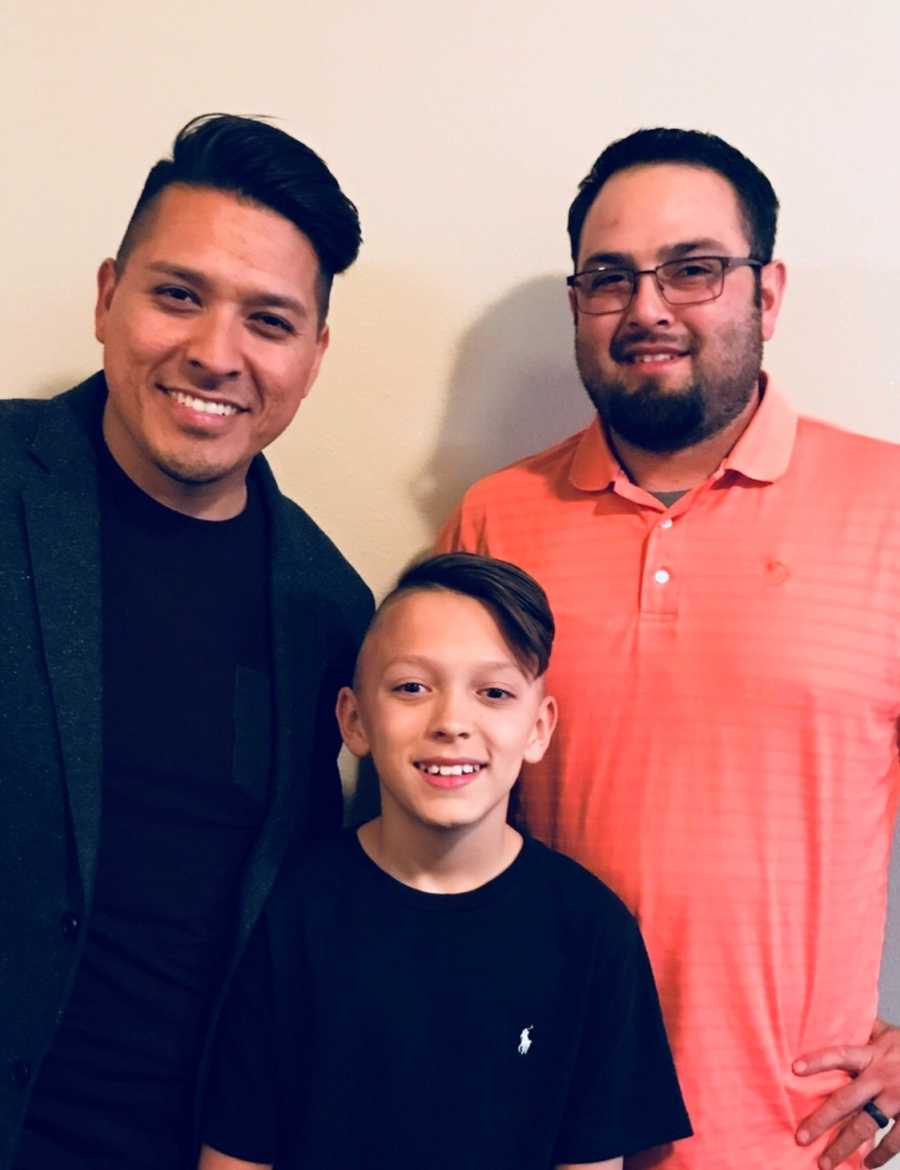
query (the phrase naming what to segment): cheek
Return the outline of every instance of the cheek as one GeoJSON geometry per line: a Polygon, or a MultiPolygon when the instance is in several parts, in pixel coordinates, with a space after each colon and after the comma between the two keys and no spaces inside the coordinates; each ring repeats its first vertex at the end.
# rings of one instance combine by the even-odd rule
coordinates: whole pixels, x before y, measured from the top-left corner
{"type": "Polygon", "coordinates": [[[415,710],[380,707],[376,710],[367,712],[366,725],[370,730],[369,738],[374,750],[396,750],[415,738],[419,732],[422,724],[422,719],[415,710]]]}
{"type": "Polygon", "coordinates": [[[752,315],[740,316],[736,314],[724,315],[713,322],[704,322],[693,331],[694,343],[701,356],[706,356],[714,360],[731,364],[739,363],[747,352],[753,345],[753,338],[758,332],[758,325],[752,315]]]}
{"type": "Polygon", "coordinates": [[[576,333],[576,345],[580,353],[591,356],[598,362],[608,357],[610,345],[618,327],[619,319],[615,317],[593,317],[581,315],[576,333]]]}
{"type": "Polygon", "coordinates": [[[143,366],[152,365],[168,354],[180,344],[184,334],[184,327],[178,322],[147,314],[136,314],[124,318],[115,328],[112,334],[114,341],[107,348],[115,361],[143,366]]]}
{"type": "Polygon", "coordinates": [[[594,332],[580,323],[576,330],[575,337],[575,353],[577,361],[580,367],[591,367],[595,365],[598,356],[599,344],[594,332]]]}
{"type": "Polygon", "coordinates": [[[265,404],[268,411],[286,423],[290,420],[311,387],[311,377],[316,357],[307,353],[301,358],[295,355],[281,357],[266,354],[254,363],[257,378],[264,389],[265,404]]]}
{"type": "Polygon", "coordinates": [[[729,293],[726,283],[726,293],[715,301],[698,307],[692,311],[688,309],[679,314],[682,327],[694,338],[697,345],[710,349],[727,349],[737,340],[752,332],[757,314],[752,305],[752,301],[744,289],[729,293]]]}
{"type": "Polygon", "coordinates": [[[259,397],[262,404],[261,413],[250,416],[254,420],[259,439],[265,447],[272,442],[287,430],[293,420],[302,400],[295,385],[286,386],[270,381],[263,384],[259,397]]]}

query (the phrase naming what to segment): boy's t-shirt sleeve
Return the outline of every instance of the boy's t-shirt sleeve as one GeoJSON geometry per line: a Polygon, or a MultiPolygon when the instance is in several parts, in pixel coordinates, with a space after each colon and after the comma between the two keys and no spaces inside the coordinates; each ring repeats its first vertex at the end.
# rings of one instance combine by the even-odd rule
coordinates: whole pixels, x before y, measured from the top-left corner
{"type": "Polygon", "coordinates": [[[635,1153],[691,1135],[692,1131],[679,1086],[665,1030],[653,975],[643,940],[633,918],[623,908],[616,938],[604,932],[598,937],[573,1078],[556,1151],[556,1162],[569,1163],[601,1161],[635,1153]]]}
{"type": "Polygon", "coordinates": [[[263,920],[252,935],[225,1002],[217,1029],[210,1070],[204,1114],[203,1141],[222,1153],[251,1162],[274,1163],[277,1140],[276,1095],[276,1055],[274,1038],[273,989],[268,944],[263,920]]]}

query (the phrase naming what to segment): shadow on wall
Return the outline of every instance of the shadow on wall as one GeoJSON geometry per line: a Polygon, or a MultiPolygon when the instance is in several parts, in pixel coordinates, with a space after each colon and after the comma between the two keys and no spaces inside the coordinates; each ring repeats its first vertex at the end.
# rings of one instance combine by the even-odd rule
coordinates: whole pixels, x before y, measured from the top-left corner
{"type": "Polygon", "coordinates": [[[900,1024],[900,967],[896,958],[900,953],[900,817],[895,824],[890,878],[887,924],[881,973],[879,1011],[881,1016],[896,1024],[900,1024]]]}
{"type": "Polygon", "coordinates": [[[767,347],[767,361],[778,382],[801,412],[832,420],[853,431],[900,442],[900,373],[893,346],[885,342],[892,331],[882,307],[900,304],[900,268],[880,271],[875,281],[871,266],[789,264],[788,287],[775,338],[767,347]],[[877,285],[877,306],[873,309],[872,294],[877,285]],[[826,334],[830,343],[821,345],[826,334]]]}
{"type": "Polygon", "coordinates": [[[445,412],[434,452],[411,490],[415,502],[431,528],[437,530],[468,485],[484,474],[548,446],[584,426],[593,414],[574,365],[572,324],[562,277],[544,276],[520,285],[490,307],[463,336],[446,397],[445,412]]]}
{"type": "MultiPolygon", "coordinates": [[[[445,411],[433,453],[411,487],[411,494],[431,530],[436,531],[467,487],[479,476],[550,445],[586,425],[593,413],[574,366],[572,325],[562,278],[548,276],[535,279],[515,289],[489,308],[463,336],[447,392],[445,411]]],[[[356,826],[378,814],[377,780],[368,761],[363,761],[354,780],[346,784],[345,824],[356,826]]]]}

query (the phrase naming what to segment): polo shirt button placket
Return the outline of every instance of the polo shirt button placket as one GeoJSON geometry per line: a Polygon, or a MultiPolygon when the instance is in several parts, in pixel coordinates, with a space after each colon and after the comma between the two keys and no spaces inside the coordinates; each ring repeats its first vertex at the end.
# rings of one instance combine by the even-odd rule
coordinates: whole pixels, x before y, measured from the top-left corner
{"type": "Polygon", "coordinates": [[[645,551],[645,565],[642,584],[640,607],[643,614],[649,617],[676,619],[678,610],[678,591],[672,560],[673,556],[677,561],[677,551],[670,543],[675,537],[670,534],[674,527],[673,519],[669,513],[657,514],[651,526],[645,551]],[[664,540],[665,548],[660,545],[664,540]]]}

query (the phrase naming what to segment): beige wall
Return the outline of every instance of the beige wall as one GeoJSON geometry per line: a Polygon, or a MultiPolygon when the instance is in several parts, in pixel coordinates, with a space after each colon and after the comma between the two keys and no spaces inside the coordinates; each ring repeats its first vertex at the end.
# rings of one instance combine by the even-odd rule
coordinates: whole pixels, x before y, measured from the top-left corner
{"type": "MultiPolygon", "coordinates": [[[[362,211],[366,242],[359,265],[336,284],[332,349],[318,385],[272,456],[284,487],[308,507],[380,591],[410,555],[424,546],[461,489],[476,475],[570,432],[588,415],[570,360],[571,341],[561,280],[568,263],[563,219],[577,181],[606,142],[641,125],[679,124],[715,130],[745,150],[770,174],[783,203],[779,250],[790,266],[789,296],[767,364],[803,409],[871,433],[900,440],[900,369],[895,325],[900,299],[899,7],[892,0],[641,3],[458,0],[440,5],[423,0],[270,0],[256,4],[226,0],[89,0],[83,5],[36,0],[7,8],[3,20],[4,177],[0,211],[5,273],[3,395],[40,395],[69,385],[99,364],[91,334],[92,278],[98,261],[114,249],[149,163],[167,150],[176,128],[194,113],[213,110],[271,114],[324,155],[362,211]]],[[[885,973],[886,999],[900,1019],[900,928],[885,973]]]]}

